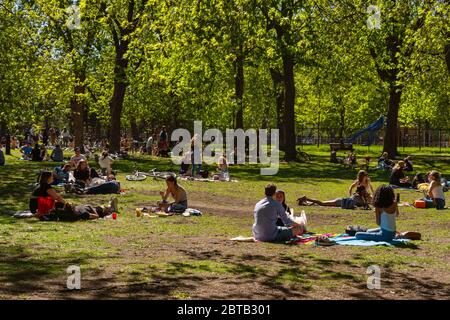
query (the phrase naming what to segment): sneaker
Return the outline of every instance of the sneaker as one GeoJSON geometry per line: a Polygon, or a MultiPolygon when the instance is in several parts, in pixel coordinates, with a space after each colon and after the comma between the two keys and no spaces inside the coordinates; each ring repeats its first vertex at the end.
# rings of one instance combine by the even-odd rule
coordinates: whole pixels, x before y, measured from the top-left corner
{"type": "Polygon", "coordinates": [[[117,197],[115,197],[111,199],[109,203],[110,211],[113,212],[118,212],[119,210],[118,204],[118,200],[117,197]]]}

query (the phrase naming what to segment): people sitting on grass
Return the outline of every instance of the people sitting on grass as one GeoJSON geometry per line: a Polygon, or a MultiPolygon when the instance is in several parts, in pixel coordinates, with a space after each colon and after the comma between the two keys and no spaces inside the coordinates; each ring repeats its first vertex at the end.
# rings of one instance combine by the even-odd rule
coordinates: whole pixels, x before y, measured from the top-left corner
{"type": "Polygon", "coordinates": [[[73,169],[77,167],[79,162],[82,160],[86,161],[87,160],[86,158],[81,152],[79,147],[77,147],[74,149],[74,153],[76,153],[71,157],[70,162],[70,163],[73,169]]]}
{"type": "Polygon", "coordinates": [[[42,158],[42,154],[41,149],[38,143],[36,143],[31,153],[31,160],[34,161],[39,162],[43,160],[42,158]]]}
{"type": "Polygon", "coordinates": [[[32,193],[29,203],[30,211],[34,214],[42,221],[66,221],[89,220],[101,218],[105,217],[118,210],[118,202],[117,198],[113,198],[110,202],[108,206],[76,205],[73,205],[67,202],[52,188],[53,178],[53,173],[46,171],[41,173],[39,185],[32,193]],[[45,203],[45,209],[42,204],[45,203]]]}
{"type": "Polygon", "coordinates": [[[191,161],[191,153],[189,150],[187,153],[186,151],[181,159],[179,174],[182,176],[189,176],[190,174],[189,168],[191,161]]]}
{"type": "Polygon", "coordinates": [[[60,166],[55,167],[54,170],[54,185],[64,184],[69,182],[71,166],[67,163],[60,166]]]}
{"type": "Polygon", "coordinates": [[[390,185],[398,187],[409,188],[412,186],[409,180],[409,177],[405,176],[404,170],[405,166],[405,165],[404,161],[398,161],[398,163],[393,167],[390,178],[390,185]]]}
{"type": "Polygon", "coordinates": [[[256,241],[271,242],[285,242],[298,235],[303,233],[304,227],[292,220],[287,214],[285,209],[280,202],[274,199],[277,187],[273,184],[268,184],[265,188],[265,197],[256,204],[254,210],[254,223],[252,227],[253,235],[256,241]],[[279,217],[284,226],[278,226],[277,223],[279,217]]]}
{"type": "Polygon", "coordinates": [[[378,168],[382,169],[386,169],[391,170],[394,165],[394,163],[393,161],[389,159],[389,155],[387,152],[383,152],[381,156],[378,160],[378,168]]]}
{"type": "Polygon", "coordinates": [[[173,176],[168,176],[166,179],[166,183],[167,187],[165,191],[159,191],[163,201],[158,202],[158,206],[157,210],[161,210],[170,213],[184,213],[188,206],[186,190],[182,186],[178,185],[176,178],[173,176]],[[174,200],[174,202],[168,202],[167,200],[170,195],[174,200]]]}
{"type": "MultiPolygon", "coordinates": [[[[52,186],[54,180],[52,172],[48,171],[45,171],[40,174],[39,180],[39,184],[33,191],[29,203],[29,207],[30,211],[34,214],[38,211],[38,198],[50,198],[55,203],[65,204],[65,200],[60,196],[52,186]]],[[[47,212],[40,212],[39,215],[47,214],[47,212]]]]}
{"type": "Polygon", "coordinates": [[[404,158],[405,167],[404,170],[408,172],[412,172],[413,170],[413,165],[411,160],[411,156],[408,156],[404,158]]]}
{"type": "Polygon", "coordinates": [[[423,173],[418,172],[414,177],[411,183],[413,189],[418,189],[416,190],[422,191],[428,189],[429,184],[428,181],[429,172],[424,175],[423,173]]]}
{"type": "Polygon", "coordinates": [[[41,158],[42,160],[40,161],[49,161],[49,157],[47,152],[47,148],[45,144],[43,144],[41,148],[41,158]]]}
{"type": "Polygon", "coordinates": [[[432,171],[429,176],[431,182],[430,183],[427,192],[427,196],[423,199],[426,203],[426,208],[431,208],[433,207],[439,210],[445,209],[445,201],[444,188],[441,183],[441,174],[437,171],[432,171]]]}
{"type": "Polygon", "coordinates": [[[28,142],[26,142],[24,146],[23,145],[21,149],[22,159],[25,160],[31,160],[32,156],[32,152],[33,148],[32,148],[30,143],[28,142]]]}
{"type": "Polygon", "coordinates": [[[91,183],[93,178],[98,178],[98,175],[94,168],[90,168],[86,160],[80,160],[78,163],[77,167],[74,171],[74,176],[76,183],[83,187],[89,187],[91,183]]]}
{"type": "Polygon", "coordinates": [[[52,161],[57,162],[63,162],[64,160],[63,151],[60,145],[58,143],[52,151],[50,157],[52,161]]]}
{"type": "Polygon", "coordinates": [[[348,166],[355,167],[357,164],[357,159],[355,154],[351,152],[350,154],[349,152],[347,159],[346,158],[345,162],[348,166]]]}
{"type": "Polygon", "coordinates": [[[104,176],[108,176],[112,174],[112,165],[114,161],[109,155],[107,151],[104,151],[101,157],[99,157],[98,163],[101,169],[102,175],[104,176]]]}
{"type": "Polygon", "coordinates": [[[229,181],[230,177],[229,176],[229,167],[227,158],[225,154],[221,154],[218,159],[218,164],[217,162],[218,168],[219,180],[229,181]]]}
{"type": "Polygon", "coordinates": [[[388,242],[393,240],[396,235],[396,218],[399,214],[398,208],[393,188],[387,185],[382,185],[376,189],[373,198],[373,203],[375,210],[376,222],[379,228],[366,230],[368,232],[357,232],[355,235],[356,239],[360,240],[379,241],[384,241],[388,242]]]}

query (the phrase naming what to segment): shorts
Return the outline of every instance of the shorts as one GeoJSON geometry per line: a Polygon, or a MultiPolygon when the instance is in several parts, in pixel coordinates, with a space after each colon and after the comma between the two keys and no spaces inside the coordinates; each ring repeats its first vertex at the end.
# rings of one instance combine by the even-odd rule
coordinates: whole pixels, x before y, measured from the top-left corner
{"type": "Polygon", "coordinates": [[[167,212],[174,213],[184,213],[187,208],[187,201],[185,201],[178,203],[174,203],[169,206],[167,210],[167,212]]]}
{"type": "Polygon", "coordinates": [[[285,242],[289,240],[293,237],[293,233],[291,228],[286,227],[282,227],[278,226],[277,229],[277,234],[273,242],[285,242]]]}

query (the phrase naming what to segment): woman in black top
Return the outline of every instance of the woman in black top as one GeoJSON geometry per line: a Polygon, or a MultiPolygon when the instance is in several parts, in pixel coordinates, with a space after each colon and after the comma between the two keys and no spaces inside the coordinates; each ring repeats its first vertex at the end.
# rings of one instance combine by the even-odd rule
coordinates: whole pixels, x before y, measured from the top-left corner
{"type": "Polygon", "coordinates": [[[399,161],[394,167],[391,174],[390,179],[390,185],[398,186],[399,187],[404,187],[408,188],[411,187],[411,183],[409,182],[409,178],[405,176],[404,171],[405,164],[404,161],[399,161]]]}
{"type": "Polygon", "coordinates": [[[31,212],[35,214],[38,208],[38,197],[50,197],[56,202],[64,204],[65,202],[59,194],[53,189],[51,185],[53,182],[53,176],[52,172],[46,171],[41,173],[39,181],[39,185],[32,193],[29,203],[29,207],[31,212]]]}
{"type": "Polygon", "coordinates": [[[92,179],[98,177],[98,175],[94,168],[89,168],[88,163],[84,160],[80,160],[78,164],[76,169],[74,171],[74,176],[75,180],[82,183],[86,186],[90,184],[92,179]]]}

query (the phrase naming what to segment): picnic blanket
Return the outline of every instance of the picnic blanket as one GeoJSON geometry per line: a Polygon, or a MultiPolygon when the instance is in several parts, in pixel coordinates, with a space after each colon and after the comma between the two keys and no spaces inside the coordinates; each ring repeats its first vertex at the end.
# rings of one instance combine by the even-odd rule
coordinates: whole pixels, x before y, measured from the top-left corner
{"type": "Polygon", "coordinates": [[[190,177],[186,177],[180,176],[179,179],[186,181],[191,181],[208,182],[238,182],[238,180],[232,179],[227,181],[225,180],[221,180],[209,178],[202,178],[190,177]]]}
{"type": "Polygon", "coordinates": [[[297,236],[286,242],[288,244],[306,244],[311,245],[309,244],[314,244],[316,239],[321,236],[332,237],[334,237],[338,235],[339,234],[332,234],[328,233],[324,234],[306,233],[301,236],[297,236]]]}
{"type": "Polygon", "coordinates": [[[26,211],[6,211],[6,215],[7,214],[15,218],[31,218],[35,216],[35,215],[28,210],[26,211]]]}
{"type": "Polygon", "coordinates": [[[203,215],[201,211],[197,209],[192,208],[188,208],[182,213],[175,213],[171,212],[169,213],[161,211],[156,211],[157,207],[152,207],[148,208],[136,208],[136,213],[137,217],[167,217],[177,215],[181,215],[186,217],[193,216],[201,216],[203,215]],[[150,213],[154,213],[155,214],[150,214],[150,213]]]}
{"type": "Polygon", "coordinates": [[[349,236],[346,234],[341,234],[333,237],[330,237],[330,240],[336,242],[336,244],[340,245],[361,246],[392,246],[401,245],[406,243],[410,241],[409,239],[395,239],[390,242],[380,241],[379,241],[358,240],[353,236],[349,236]]]}

